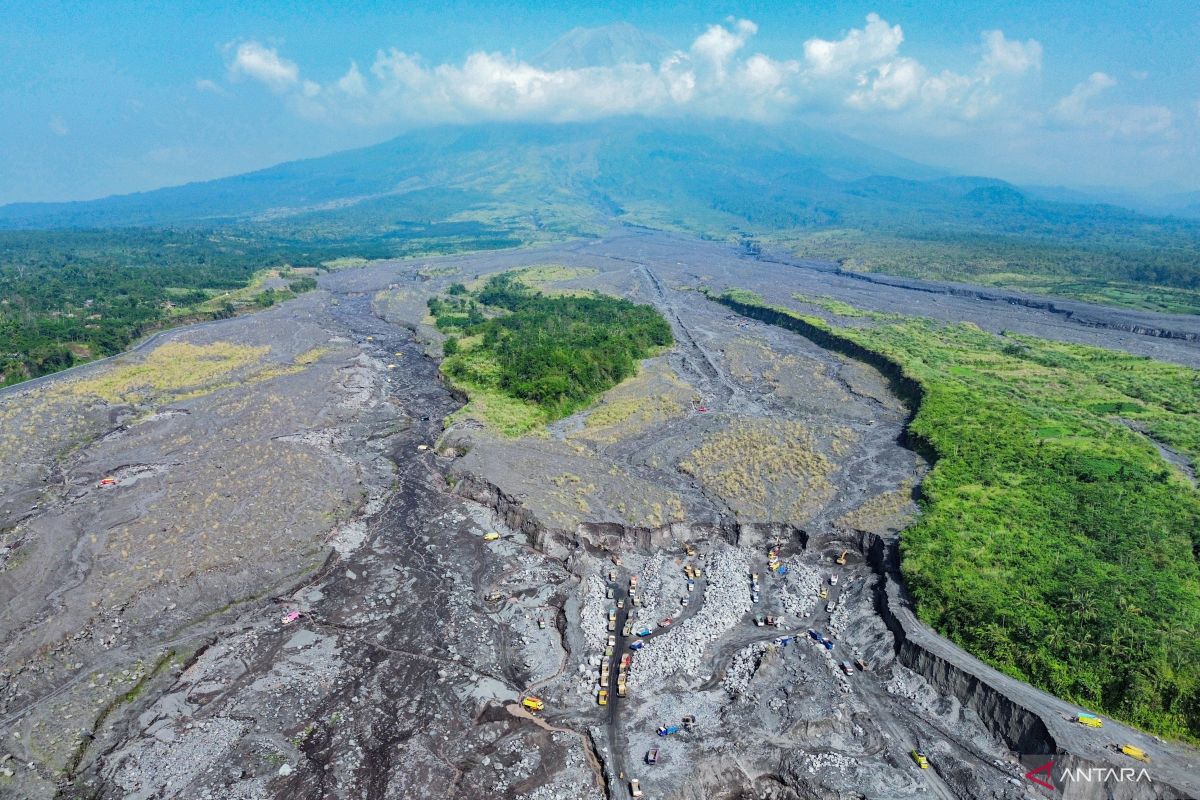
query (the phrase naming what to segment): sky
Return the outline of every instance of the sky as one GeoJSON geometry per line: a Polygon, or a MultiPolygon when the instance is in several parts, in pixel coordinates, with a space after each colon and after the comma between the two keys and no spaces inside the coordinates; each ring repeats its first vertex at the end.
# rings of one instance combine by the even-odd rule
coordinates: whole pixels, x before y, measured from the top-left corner
{"type": "Polygon", "coordinates": [[[1200,190],[1200,3],[1157,0],[1124,3],[1052,0],[1004,2],[654,2],[533,2],[452,0],[434,5],[399,2],[169,2],[0,0],[0,202],[85,199],[223,176],[377,142],[423,125],[517,119],[553,122],[629,114],[724,117],[780,123],[796,120],[846,133],[904,156],[958,173],[995,176],[1023,184],[1124,188],[1152,192],[1200,190]],[[617,48],[548,48],[570,30],[619,24],[617,48]]]}

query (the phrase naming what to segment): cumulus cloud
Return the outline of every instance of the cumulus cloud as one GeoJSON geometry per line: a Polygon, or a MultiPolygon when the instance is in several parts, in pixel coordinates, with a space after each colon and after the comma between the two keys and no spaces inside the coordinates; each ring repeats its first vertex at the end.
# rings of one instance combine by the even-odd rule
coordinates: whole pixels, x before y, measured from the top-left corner
{"type": "Polygon", "coordinates": [[[1023,42],[1007,39],[1001,30],[986,31],[982,36],[985,52],[981,64],[981,73],[989,77],[1005,74],[1020,75],[1030,71],[1041,70],[1043,50],[1039,42],[1032,39],[1023,42]]]}
{"type": "Polygon", "coordinates": [[[1076,85],[1070,93],[1060,99],[1052,109],[1053,116],[1060,121],[1067,122],[1077,122],[1084,121],[1089,113],[1089,104],[1091,100],[1116,85],[1116,80],[1104,72],[1093,72],[1086,80],[1076,85]]]}
{"type": "Polygon", "coordinates": [[[249,78],[263,83],[275,91],[281,92],[290,88],[298,82],[299,70],[297,64],[281,57],[275,48],[268,47],[256,41],[247,41],[226,47],[232,50],[232,57],[228,65],[229,77],[234,80],[249,78]]]}
{"type": "Polygon", "coordinates": [[[865,28],[849,30],[840,40],[828,40],[813,38],[806,41],[803,48],[806,63],[817,75],[834,75],[881,64],[896,55],[904,39],[904,35],[900,25],[890,25],[876,14],[872,13],[867,16],[865,28]]]}
{"type": "Polygon", "coordinates": [[[1056,102],[1051,111],[1051,120],[1062,128],[1082,128],[1100,131],[1112,137],[1133,138],[1172,137],[1175,133],[1175,115],[1167,106],[1112,103],[1098,106],[1095,101],[1103,96],[1118,83],[1114,78],[1104,72],[1094,72],[1085,80],[1077,84],[1071,91],[1056,102]]]}
{"type": "Polygon", "coordinates": [[[352,61],[344,74],[326,81],[315,81],[273,47],[251,40],[225,46],[229,80],[253,80],[281,95],[302,116],[344,124],[381,125],[510,120],[574,121],[631,113],[650,115],[688,114],[769,120],[800,112],[819,112],[940,133],[983,122],[1007,129],[1015,125],[1092,126],[1115,136],[1161,135],[1175,124],[1170,110],[1157,106],[1123,106],[1120,116],[1095,107],[1094,102],[1116,82],[1105,73],[1096,72],[1048,109],[1034,107],[1027,78],[1042,71],[1043,47],[1036,39],[1010,39],[1000,30],[982,31],[976,64],[961,71],[934,68],[902,52],[905,36],[902,27],[871,13],[861,25],[832,38],[811,37],[804,41],[796,58],[773,57],[752,48],[759,27],[750,20],[732,18],[706,28],[690,44],[650,63],[635,60],[592,66],[545,68],[505,53],[473,51],[460,62],[429,63],[417,55],[394,48],[378,50],[368,66],[352,61]]]}

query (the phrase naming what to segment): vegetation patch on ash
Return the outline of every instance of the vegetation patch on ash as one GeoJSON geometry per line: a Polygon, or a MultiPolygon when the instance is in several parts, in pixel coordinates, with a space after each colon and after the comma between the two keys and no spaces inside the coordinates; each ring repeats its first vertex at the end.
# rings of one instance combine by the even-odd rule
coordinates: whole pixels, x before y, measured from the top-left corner
{"type": "MultiPolygon", "coordinates": [[[[483,416],[506,434],[520,434],[540,423],[565,416],[591,402],[596,396],[634,374],[638,361],[673,342],[669,324],[654,308],[599,294],[581,296],[574,293],[551,296],[532,290],[519,273],[493,276],[475,293],[460,284],[452,284],[444,297],[431,297],[428,305],[440,331],[451,334],[443,344],[443,372],[472,396],[483,395],[483,416]],[[513,401],[505,404],[497,395],[513,401]]],[[[473,412],[469,403],[463,414],[473,412]]]]}

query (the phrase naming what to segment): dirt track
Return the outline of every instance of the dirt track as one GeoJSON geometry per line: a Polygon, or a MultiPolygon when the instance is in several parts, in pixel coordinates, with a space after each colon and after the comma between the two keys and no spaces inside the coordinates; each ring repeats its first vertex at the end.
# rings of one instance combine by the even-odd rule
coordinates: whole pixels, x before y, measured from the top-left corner
{"type": "MultiPolygon", "coordinates": [[[[745,287],[782,301],[795,292],[830,295],[871,308],[913,311],[1198,363],[1195,344],[1078,324],[1060,314],[953,295],[918,294],[792,265],[762,264],[721,245],[635,231],[552,249],[436,259],[458,272],[420,281],[421,261],[386,264],[322,277],[322,290],[264,314],[163,337],[198,344],[233,342],[270,348],[197,386],[186,383],[127,403],[54,392],[54,387],[136,363],[145,352],[2,397],[5,409],[37,414],[38,452],[25,448],[17,415],[0,426],[11,481],[0,501],[6,521],[0,599],[5,604],[0,728],[17,774],[0,778],[0,797],[504,797],[547,798],[627,797],[630,776],[652,797],[1027,797],[999,709],[980,706],[918,654],[928,652],[977,671],[978,665],[926,630],[903,649],[889,620],[906,612],[866,544],[890,541],[914,510],[910,495],[925,466],[898,443],[907,413],[872,369],[843,360],[788,332],[737,319],[693,290],[698,285],[745,287]],[[671,321],[679,345],[602,403],[604,425],[582,412],[540,436],[505,441],[465,419],[444,433],[440,421],[458,405],[423,352],[437,337],[422,324],[425,297],[447,283],[513,267],[548,262],[594,269],[564,285],[610,291],[659,306],[671,321]],[[625,644],[620,618],[608,709],[596,706],[596,662],[607,638],[605,585],[613,553],[620,557],[618,586],[637,573],[646,594],[636,625],[678,616],[634,656],[630,698],[616,699],[615,667],[625,644]],[[507,710],[531,690],[548,702],[539,725],[507,710]],[[704,568],[683,615],[684,562],[704,568]],[[696,730],[658,738],[655,727],[697,716],[696,730]],[[787,574],[770,569],[766,551],[778,541],[787,574]],[[872,669],[842,676],[836,662],[857,658],[872,669]],[[917,746],[928,752],[933,768],[920,771],[908,755],[917,746]],[[831,652],[806,637],[812,627],[835,637],[831,652]],[[780,628],[758,627],[755,614],[783,617],[780,628]],[[750,601],[750,573],[761,575],[760,601],[750,601]],[[661,748],[658,765],[643,764],[651,746],[661,748]]],[[[1099,743],[1126,733],[1111,724],[1100,734],[1049,719],[1057,747],[1096,761],[1110,759],[1099,743]]],[[[1196,754],[1149,742],[1161,774],[1195,795],[1196,754]]],[[[1055,718],[1066,708],[1032,690],[984,675],[1018,702],[1055,718]]]]}

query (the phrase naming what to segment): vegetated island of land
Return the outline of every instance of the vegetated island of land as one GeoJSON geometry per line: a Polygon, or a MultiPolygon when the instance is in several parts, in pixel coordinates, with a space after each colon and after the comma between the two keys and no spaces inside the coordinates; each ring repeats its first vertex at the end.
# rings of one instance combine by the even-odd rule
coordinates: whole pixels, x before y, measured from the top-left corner
{"type": "Polygon", "coordinates": [[[916,408],[908,430],[913,445],[935,464],[922,485],[922,516],[902,534],[902,570],[922,620],[1003,672],[1065,698],[1166,736],[1200,742],[1200,495],[1189,477],[1162,457],[1160,447],[1195,464],[1200,457],[1200,371],[1123,353],[1023,336],[989,334],[968,323],[949,325],[925,319],[861,311],[799,297],[814,313],[773,306],[750,292],[735,290],[713,297],[743,314],[793,330],[825,346],[879,366],[916,408]],[[832,323],[837,316],[855,316],[854,326],[832,323]]]}
{"type": "Polygon", "coordinates": [[[504,435],[518,435],[586,406],[600,394],[635,373],[638,361],[673,343],[670,325],[655,308],[596,293],[547,295],[520,280],[520,272],[495,275],[474,292],[462,284],[451,284],[446,294],[429,299],[428,306],[439,330],[446,334],[442,372],[471,398],[460,414],[479,414],[504,435]]]}

